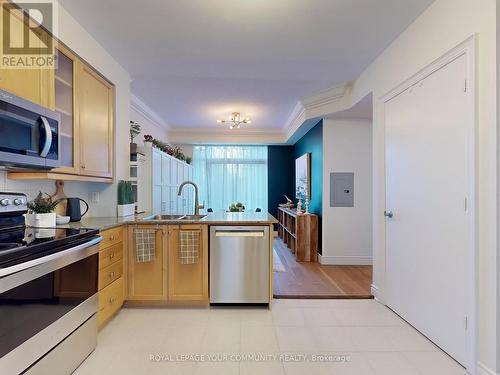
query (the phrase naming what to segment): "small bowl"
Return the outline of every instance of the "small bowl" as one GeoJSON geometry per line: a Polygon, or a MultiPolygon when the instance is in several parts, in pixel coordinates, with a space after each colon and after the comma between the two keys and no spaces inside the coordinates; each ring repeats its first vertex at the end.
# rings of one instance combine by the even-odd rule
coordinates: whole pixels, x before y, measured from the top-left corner
{"type": "Polygon", "coordinates": [[[61,225],[68,224],[70,220],[70,216],[59,216],[59,214],[56,218],[56,223],[57,225],[61,225]]]}

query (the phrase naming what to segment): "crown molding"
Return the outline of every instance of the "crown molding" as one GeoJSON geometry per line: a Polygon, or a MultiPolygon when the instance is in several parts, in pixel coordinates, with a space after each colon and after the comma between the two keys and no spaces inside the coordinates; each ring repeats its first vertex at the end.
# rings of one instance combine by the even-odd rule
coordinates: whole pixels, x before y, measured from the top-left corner
{"type": "Polygon", "coordinates": [[[324,117],[343,108],[340,108],[344,105],[344,99],[349,96],[353,85],[349,82],[319,92],[313,95],[303,98],[298,101],[283,128],[283,132],[287,142],[293,139],[294,135],[305,123],[324,117]]]}
{"type": "Polygon", "coordinates": [[[138,97],[131,93],[130,98],[130,108],[138,113],[144,117],[149,121],[156,126],[161,128],[165,130],[169,130],[170,128],[168,124],[153,110],[144,102],[138,97]]]}
{"type": "Polygon", "coordinates": [[[313,95],[301,99],[302,104],[306,110],[314,110],[322,107],[329,106],[336,103],[340,101],[345,97],[346,93],[350,91],[351,85],[350,83],[344,83],[344,84],[327,89],[319,92],[313,95]]]}
{"type": "Polygon", "coordinates": [[[273,144],[293,144],[301,135],[322,118],[341,110],[348,109],[351,105],[350,101],[352,86],[352,82],[348,82],[319,92],[313,95],[300,99],[294,107],[284,126],[280,129],[259,129],[251,128],[232,130],[225,128],[208,129],[204,128],[188,128],[180,126],[170,126],[164,121],[151,108],[135,95],[131,94],[130,107],[156,125],[168,131],[168,140],[175,143],[195,144],[200,143],[226,143],[273,144]]]}
{"type": "Polygon", "coordinates": [[[236,144],[240,143],[247,144],[278,144],[285,143],[285,139],[282,130],[260,129],[231,130],[226,128],[219,128],[214,130],[202,128],[174,128],[169,131],[168,136],[169,141],[173,143],[186,144],[215,143],[229,143],[236,144]]]}
{"type": "Polygon", "coordinates": [[[293,135],[302,125],[306,119],[306,110],[301,102],[302,101],[298,101],[295,106],[287,121],[283,130],[284,135],[286,140],[290,139],[293,135]]]}

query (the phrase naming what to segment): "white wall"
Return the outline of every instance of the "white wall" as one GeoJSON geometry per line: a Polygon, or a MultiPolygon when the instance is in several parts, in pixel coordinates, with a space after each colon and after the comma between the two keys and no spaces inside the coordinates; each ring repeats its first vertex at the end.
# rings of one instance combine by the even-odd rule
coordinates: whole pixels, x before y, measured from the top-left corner
{"type": "MultiPolygon", "coordinates": [[[[59,39],[97,70],[115,85],[115,172],[116,180],[128,178],[129,127],[130,79],[129,75],[86,30],[81,27],[76,20],[59,4],[59,39]]],[[[66,196],[78,196],[88,201],[90,192],[96,191],[100,193],[100,200],[98,204],[92,203],[88,216],[116,216],[116,184],[68,182],[65,186],[66,196]]],[[[6,178],[6,173],[0,171],[0,190],[25,192],[32,199],[40,190],[52,194],[55,190],[54,181],[11,181],[6,178]]]]}
{"type": "Polygon", "coordinates": [[[155,138],[167,142],[168,130],[168,125],[160,118],[143,102],[138,98],[131,94],[130,111],[130,120],[138,122],[141,126],[141,134],[134,139],[134,142],[140,146],[144,146],[144,135],[148,134],[153,136],[155,138]]]}
{"type": "Polygon", "coordinates": [[[323,198],[322,235],[323,253],[321,257],[321,264],[338,264],[359,265],[372,263],[372,121],[360,120],[347,120],[323,119],[323,198]],[[354,207],[330,207],[330,176],[331,172],[354,172],[354,207]]]}
{"type": "Polygon", "coordinates": [[[498,273],[497,250],[497,120],[496,103],[497,99],[496,86],[496,16],[497,12],[495,0],[437,0],[379,56],[353,84],[351,93],[353,104],[373,91],[374,105],[373,146],[373,220],[374,284],[378,291],[378,297],[383,299],[385,272],[385,222],[382,215],[385,207],[384,158],[384,126],[382,96],[473,35],[477,36],[477,161],[478,255],[479,303],[477,320],[479,325],[478,340],[478,355],[479,367],[488,368],[494,373],[499,372],[497,341],[499,313],[497,309],[497,277],[498,273]]]}

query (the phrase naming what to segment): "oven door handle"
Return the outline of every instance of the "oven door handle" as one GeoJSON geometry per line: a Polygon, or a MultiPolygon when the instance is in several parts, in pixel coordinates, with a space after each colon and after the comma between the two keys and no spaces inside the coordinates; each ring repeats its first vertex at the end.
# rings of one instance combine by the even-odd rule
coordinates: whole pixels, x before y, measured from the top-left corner
{"type": "Polygon", "coordinates": [[[40,155],[41,157],[45,157],[47,156],[49,151],[52,144],[52,131],[49,123],[46,117],[40,115],[40,119],[42,123],[45,133],[45,142],[43,147],[41,151],[40,150],[40,155]]]}
{"type": "Polygon", "coordinates": [[[99,236],[82,244],[70,248],[57,253],[51,254],[44,257],[2,269],[0,269],[0,293],[4,292],[61,268],[90,256],[98,253],[98,246],[96,246],[103,238],[99,236]]]}

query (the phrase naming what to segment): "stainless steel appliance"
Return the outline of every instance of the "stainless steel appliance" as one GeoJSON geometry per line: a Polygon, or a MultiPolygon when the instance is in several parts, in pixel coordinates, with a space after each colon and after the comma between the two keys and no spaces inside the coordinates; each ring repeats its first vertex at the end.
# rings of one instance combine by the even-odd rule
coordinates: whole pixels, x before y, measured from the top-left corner
{"type": "Polygon", "coordinates": [[[57,112],[49,110],[36,104],[11,94],[5,91],[0,90],[0,166],[14,168],[45,169],[50,169],[60,166],[60,151],[59,130],[60,116],[57,112]]]}
{"type": "Polygon", "coordinates": [[[98,277],[98,245],[101,240],[97,230],[80,228],[33,228],[25,227],[23,213],[27,212],[26,195],[11,193],[0,193],[0,369],[1,374],[69,374],[95,349],[97,338],[96,314],[98,307],[97,289],[98,277]]]}
{"type": "Polygon", "coordinates": [[[215,304],[268,304],[270,300],[270,248],[269,227],[265,226],[211,226],[210,231],[210,303],[215,304]]]}

